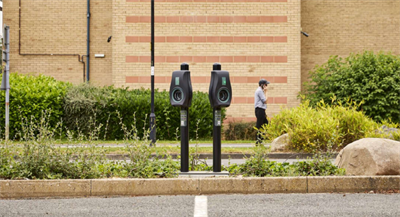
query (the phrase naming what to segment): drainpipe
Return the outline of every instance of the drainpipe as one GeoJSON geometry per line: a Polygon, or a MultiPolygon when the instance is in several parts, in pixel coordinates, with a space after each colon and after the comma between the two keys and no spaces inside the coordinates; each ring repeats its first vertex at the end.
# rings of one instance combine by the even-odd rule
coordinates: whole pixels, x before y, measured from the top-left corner
{"type": "Polygon", "coordinates": [[[87,69],[86,71],[87,75],[86,77],[88,83],[90,79],[90,77],[89,79],[90,71],[90,55],[89,57],[90,51],[90,15],[91,17],[90,10],[90,0],[87,0],[87,52],[86,59],[87,57],[86,64],[87,69]]]}

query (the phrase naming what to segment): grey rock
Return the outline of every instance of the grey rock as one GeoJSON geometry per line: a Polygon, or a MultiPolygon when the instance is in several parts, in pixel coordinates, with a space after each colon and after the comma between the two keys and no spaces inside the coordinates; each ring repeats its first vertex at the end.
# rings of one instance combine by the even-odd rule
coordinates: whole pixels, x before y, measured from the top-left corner
{"type": "Polygon", "coordinates": [[[286,150],[289,143],[289,136],[287,133],[280,136],[275,139],[274,139],[270,146],[271,147],[271,151],[282,151],[286,150]]]}
{"type": "Polygon", "coordinates": [[[346,175],[400,175],[400,142],[388,139],[374,138],[365,138],[356,141],[348,145],[339,152],[334,164],[340,168],[346,168],[346,175]]]}

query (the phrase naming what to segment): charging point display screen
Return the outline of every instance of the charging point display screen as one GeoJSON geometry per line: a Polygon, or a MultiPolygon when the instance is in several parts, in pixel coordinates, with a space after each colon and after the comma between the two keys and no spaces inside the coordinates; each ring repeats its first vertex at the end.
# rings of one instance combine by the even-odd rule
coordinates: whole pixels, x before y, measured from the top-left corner
{"type": "Polygon", "coordinates": [[[175,85],[179,85],[179,77],[176,77],[175,80],[175,85]]]}
{"type": "Polygon", "coordinates": [[[226,77],[222,77],[222,85],[226,85],[226,77]]]}

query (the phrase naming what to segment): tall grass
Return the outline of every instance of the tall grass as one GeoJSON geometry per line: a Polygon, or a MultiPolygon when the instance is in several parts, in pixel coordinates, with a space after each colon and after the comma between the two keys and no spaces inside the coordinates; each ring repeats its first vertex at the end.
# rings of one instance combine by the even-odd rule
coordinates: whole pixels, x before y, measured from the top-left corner
{"type": "Polygon", "coordinates": [[[76,131],[65,130],[66,136],[71,144],[78,142],[78,145],[70,146],[66,145],[65,147],[57,144],[56,134],[63,132],[60,128],[65,127],[62,123],[57,124],[57,128],[52,128],[49,124],[48,119],[51,115],[51,111],[43,111],[40,119],[36,120],[32,115],[30,119],[21,119],[22,130],[18,132],[20,140],[18,145],[10,145],[10,141],[1,141],[0,150],[0,178],[15,179],[59,179],[68,178],[77,179],[119,177],[147,178],[166,177],[174,177],[179,169],[177,162],[173,161],[171,156],[167,155],[165,150],[159,150],[153,155],[154,148],[150,147],[147,139],[149,130],[145,130],[146,133],[143,139],[139,138],[137,134],[137,130],[134,125],[128,130],[121,119],[121,127],[125,132],[125,137],[126,149],[129,154],[129,161],[111,161],[106,158],[104,147],[98,147],[95,143],[100,137],[100,130],[103,126],[90,118],[88,127],[92,130],[87,134],[82,133],[78,124],[76,131]]]}

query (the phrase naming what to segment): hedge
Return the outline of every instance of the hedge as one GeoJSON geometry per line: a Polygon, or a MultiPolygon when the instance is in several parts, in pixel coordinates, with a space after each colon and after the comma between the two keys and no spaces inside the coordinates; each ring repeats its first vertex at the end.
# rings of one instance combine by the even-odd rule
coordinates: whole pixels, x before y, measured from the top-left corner
{"type": "MultiPolygon", "coordinates": [[[[57,81],[51,77],[42,75],[36,76],[11,73],[10,78],[11,89],[10,94],[10,138],[19,139],[23,133],[22,122],[28,123],[32,120],[37,123],[42,119],[43,112],[47,112],[46,122],[58,135],[61,130],[61,136],[66,136],[67,132],[75,137],[98,139],[115,140],[123,139],[128,134],[133,134],[132,128],[136,125],[138,136],[143,138],[144,128],[149,129],[150,97],[150,90],[138,89],[116,88],[112,86],[99,87],[86,84],[74,85],[67,82],[57,81]]],[[[169,100],[169,92],[155,90],[155,107],[157,139],[166,140],[176,140],[180,135],[179,129],[180,125],[180,108],[171,106],[169,100]]],[[[190,124],[190,138],[196,138],[196,131],[199,139],[209,139],[212,135],[212,112],[207,93],[199,92],[193,92],[192,105],[189,110],[190,124]]],[[[0,122],[1,134],[4,134],[5,115],[1,115],[0,122]]],[[[1,90],[0,100],[5,102],[5,93],[1,90]]],[[[5,114],[4,106],[0,106],[0,113],[5,114]]],[[[222,117],[225,117],[226,110],[222,108],[222,117]]]]}
{"type": "MultiPolygon", "coordinates": [[[[40,75],[37,76],[33,75],[24,75],[16,73],[10,73],[10,109],[9,107],[10,115],[9,125],[10,131],[10,138],[18,137],[17,133],[21,133],[22,129],[22,124],[23,118],[25,118],[24,122],[37,121],[41,119],[43,112],[51,113],[47,121],[52,126],[56,126],[63,116],[63,100],[68,88],[72,86],[70,83],[58,81],[51,77],[40,75]]],[[[0,91],[0,99],[2,106],[0,106],[0,117],[1,135],[4,135],[5,117],[5,91],[0,91]]]]}
{"type": "MultiPolygon", "coordinates": [[[[76,131],[80,130],[86,134],[93,130],[93,126],[97,126],[103,124],[99,134],[101,138],[112,139],[123,139],[126,134],[121,126],[125,125],[128,131],[135,127],[140,138],[144,132],[143,127],[149,128],[149,117],[151,100],[150,95],[150,90],[141,89],[129,90],[126,88],[102,87],[95,87],[87,85],[81,85],[70,88],[65,97],[64,110],[65,111],[64,118],[67,128],[72,129],[76,131]],[[77,126],[81,127],[78,130],[77,126]]],[[[169,99],[169,92],[156,90],[155,91],[154,103],[155,101],[156,129],[157,139],[166,140],[173,140],[180,136],[180,108],[171,106],[169,99]]],[[[196,138],[196,129],[199,138],[211,138],[212,134],[212,109],[209,102],[208,94],[201,92],[193,92],[192,105],[189,110],[190,123],[189,133],[190,138],[196,138]]],[[[222,116],[225,117],[225,109],[223,109],[222,116]]]]}
{"type": "Polygon", "coordinates": [[[256,122],[244,122],[240,121],[238,122],[231,122],[227,125],[227,129],[225,130],[224,131],[225,140],[256,140],[257,131],[255,128],[256,126],[256,122]]]}

